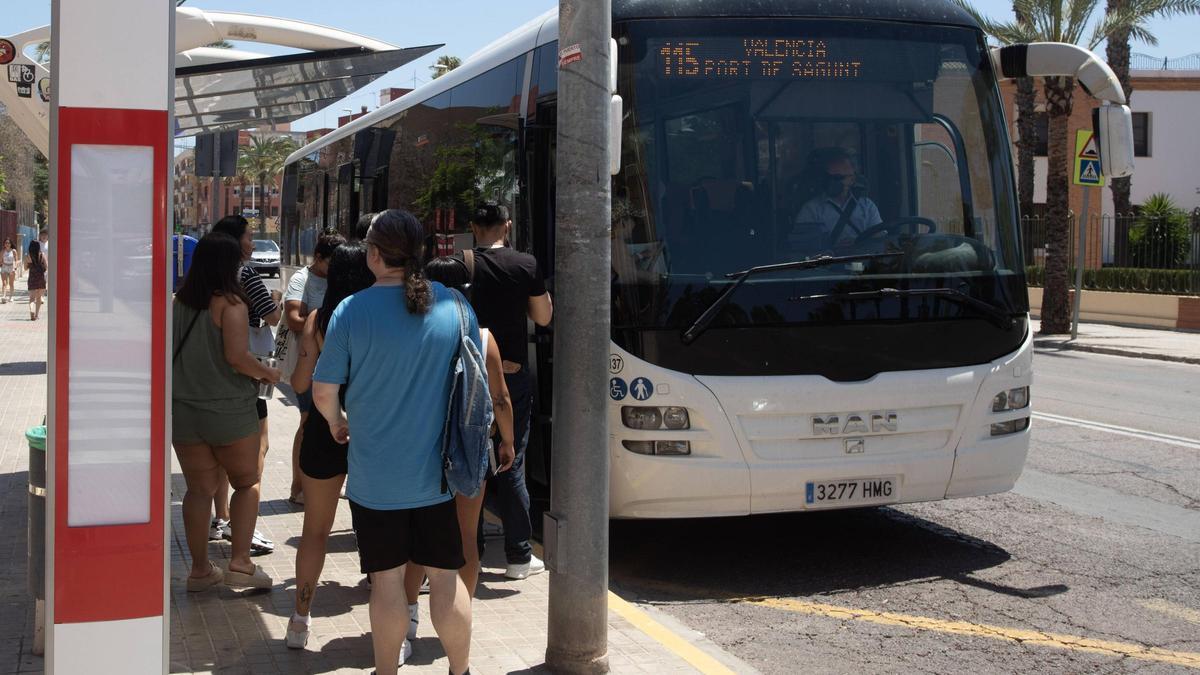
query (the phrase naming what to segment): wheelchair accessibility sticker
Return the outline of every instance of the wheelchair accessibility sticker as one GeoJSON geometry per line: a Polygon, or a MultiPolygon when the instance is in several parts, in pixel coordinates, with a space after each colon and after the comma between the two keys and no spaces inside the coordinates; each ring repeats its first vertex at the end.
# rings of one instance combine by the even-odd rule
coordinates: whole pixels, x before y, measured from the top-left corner
{"type": "Polygon", "coordinates": [[[621,378],[617,377],[610,378],[610,388],[609,392],[610,396],[613,400],[618,401],[625,399],[628,392],[628,388],[625,381],[621,378]]]}

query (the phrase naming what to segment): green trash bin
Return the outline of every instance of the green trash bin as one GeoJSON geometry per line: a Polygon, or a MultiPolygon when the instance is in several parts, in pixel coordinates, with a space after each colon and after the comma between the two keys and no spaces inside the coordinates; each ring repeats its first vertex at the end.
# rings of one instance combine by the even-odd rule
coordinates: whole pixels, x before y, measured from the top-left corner
{"type": "Polygon", "coordinates": [[[26,436],[29,446],[27,552],[27,575],[29,591],[36,600],[45,600],[45,543],[46,475],[46,450],[47,428],[42,425],[27,429],[26,436]]]}

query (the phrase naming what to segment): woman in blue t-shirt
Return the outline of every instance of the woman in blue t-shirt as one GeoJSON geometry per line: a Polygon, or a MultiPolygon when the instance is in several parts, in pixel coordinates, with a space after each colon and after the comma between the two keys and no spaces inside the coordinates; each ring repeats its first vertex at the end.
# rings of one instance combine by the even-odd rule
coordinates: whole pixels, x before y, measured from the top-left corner
{"type": "MultiPolygon", "coordinates": [[[[366,236],[368,266],[376,277],[375,284],[341,302],[331,317],[313,380],[314,405],[328,422],[333,438],[349,444],[347,489],[362,571],[372,576],[370,607],[376,668],[380,675],[394,674],[405,650],[405,630],[409,618],[403,584],[405,565],[410,562],[425,566],[430,582],[431,613],[453,675],[468,671],[471,627],[470,598],[456,571],[465,564],[453,494],[443,486],[441,443],[451,385],[449,367],[461,343],[459,305],[443,285],[429,282],[421,272],[423,227],[411,213],[391,209],[376,216],[366,236]],[[340,385],[346,385],[344,416],[339,402],[340,385]]],[[[473,312],[464,303],[470,338],[480,347],[478,324],[473,312]]]]}

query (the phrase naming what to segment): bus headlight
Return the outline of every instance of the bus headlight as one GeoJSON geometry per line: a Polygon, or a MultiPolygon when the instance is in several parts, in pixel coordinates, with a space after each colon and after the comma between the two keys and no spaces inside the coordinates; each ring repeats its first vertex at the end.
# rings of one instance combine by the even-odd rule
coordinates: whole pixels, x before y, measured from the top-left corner
{"type": "Polygon", "coordinates": [[[690,420],[687,409],[682,407],[669,407],[665,409],[663,416],[663,421],[666,428],[674,430],[690,429],[690,420]]]}
{"type": "Polygon", "coordinates": [[[1029,406],[1030,396],[1029,387],[1027,386],[1000,392],[994,398],[992,404],[992,412],[1002,412],[1021,409],[1029,406]]]}
{"type": "Polygon", "coordinates": [[[656,407],[632,406],[621,406],[622,420],[625,426],[632,429],[647,430],[656,430],[661,427],[663,418],[660,410],[656,407]]]}
{"type": "Polygon", "coordinates": [[[664,427],[671,430],[683,430],[690,429],[690,418],[686,408],[673,406],[664,408],[645,406],[621,406],[622,423],[628,428],[642,430],[656,430],[664,427]]]}
{"type": "Polygon", "coordinates": [[[991,436],[999,436],[1011,434],[1023,431],[1029,427],[1030,418],[1025,417],[1001,423],[995,423],[990,425],[990,432],[991,436]]]}
{"type": "Polygon", "coordinates": [[[690,441],[669,441],[665,440],[651,441],[622,440],[622,444],[628,450],[637,454],[647,455],[674,456],[685,456],[691,454],[690,441]]]}

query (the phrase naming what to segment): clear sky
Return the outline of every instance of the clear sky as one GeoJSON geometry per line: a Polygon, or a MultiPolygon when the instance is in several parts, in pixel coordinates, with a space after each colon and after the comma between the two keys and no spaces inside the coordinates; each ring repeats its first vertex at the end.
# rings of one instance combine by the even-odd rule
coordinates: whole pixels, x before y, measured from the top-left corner
{"type": "MultiPolygon", "coordinates": [[[[412,86],[415,76],[418,83],[429,80],[429,67],[439,54],[451,54],[464,58],[510,30],[557,5],[556,0],[189,0],[187,5],[201,8],[280,16],[327,25],[366,35],[401,46],[445,43],[446,47],[380,80],[365,91],[331,107],[328,113],[303,120],[294,126],[299,129],[333,125],[342,108],[358,110],[361,105],[377,106],[379,89],[392,86],[412,86]]],[[[1160,39],[1157,48],[1134,43],[1133,51],[1161,57],[1176,58],[1200,51],[1200,15],[1156,21],[1149,28],[1160,39]]],[[[1,0],[0,35],[8,35],[50,22],[50,0],[1,0]]],[[[989,16],[1011,19],[1011,0],[976,0],[975,5],[989,16]]],[[[256,51],[267,51],[257,45],[237,45],[256,51]]]]}

